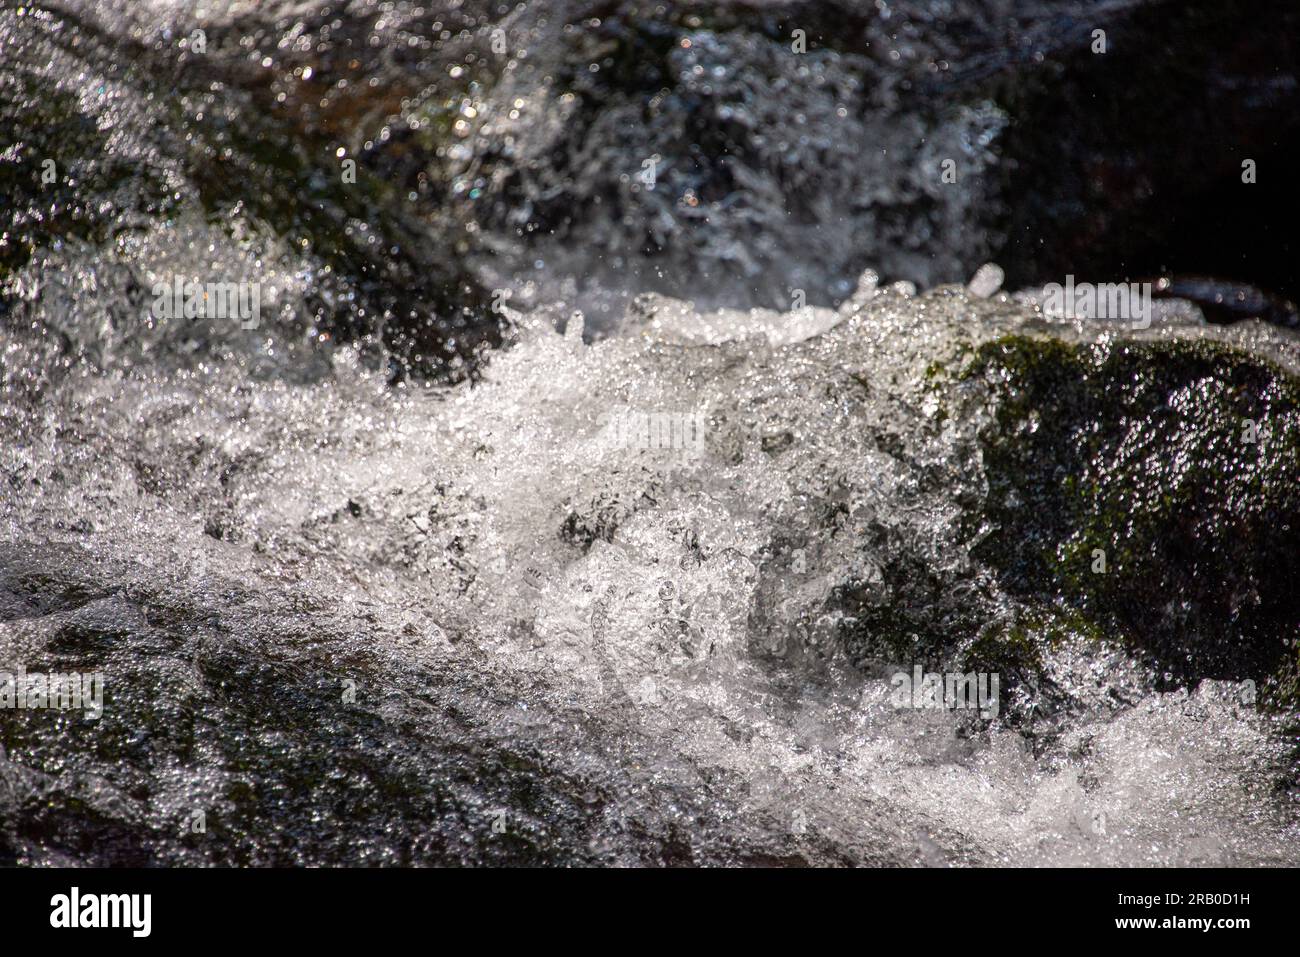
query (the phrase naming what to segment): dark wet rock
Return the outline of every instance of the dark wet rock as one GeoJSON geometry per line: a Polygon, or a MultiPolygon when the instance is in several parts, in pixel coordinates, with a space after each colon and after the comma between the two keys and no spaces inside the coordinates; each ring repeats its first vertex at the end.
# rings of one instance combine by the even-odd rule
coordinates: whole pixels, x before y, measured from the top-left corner
{"type": "Polygon", "coordinates": [[[1294,558],[1300,551],[1300,383],[1278,366],[1226,346],[1205,341],[1127,342],[1090,346],[1016,336],[981,347],[964,375],[987,385],[998,405],[982,438],[989,502],[978,519],[995,527],[974,553],[996,569],[1002,585],[1021,598],[1073,609],[1090,627],[1131,643],[1173,685],[1209,678],[1256,681],[1263,701],[1279,709],[1295,707],[1298,668],[1296,638],[1300,624],[1300,576],[1294,558]]]}
{"type": "Polygon", "coordinates": [[[814,832],[801,839],[777,827],[761,842],[734,832],[709,780],[647,788],[631,775],[640,746],[577,712],[530,719],[520,705],[538,704],[536,689],[517,683],[479,682],[465,665],[383,659],[363,629],[326,625],[320,608],[227,583],[203,606],[147,568],[91,562],[71,549],[9,545],[0,554],[0,607],[10,611],[0,630],[0,670],[103,673],[103,717],[58,710],[0,711],[0,862],[9,864],[154,865],[555,865],[630,863],[648,865],[909,863],[868,847],[846,848],[814,832]],[[529,726],[528,744],[506,741],[520,720],[529,726]]]}
{"type": "MultiPolygon", "coordinates": [[[[5,45],[6,71],[0,79],[0,119],[9,138],[0,161],[0,189],[6,197],[6,221],[0,224],[0,281],[36,256],[39,275],[53,280],[66,265],[44,252],[74,239],[106,247],[193,207],[215,227],[235,235],[245,223],[282,241],[304,258],[299,268],[312,273],[311,289],[294,308],[300,338],[322,333],[338,342],[372,337],[385,343],[401,373],[457,378],[472,374],[483,349],[500,344],[500,326],[477,282],[461,266],[464,230],[444,217],[432,223],[418,216],[402,185],[363,161],[357,164],[355,183],[344,183],[336,131],[318,124],[296,124],[265,69],[222,54],[223,30],[213,29],[211,52],[199,55],[160,37],[145,43],[138,35],[113,33],[75,12],[34,10],[27,15],[0,12],[0,41],[5,45]],[[44,159],[55,160],[56,181],[46,184],[41,177],[44,159]]],[[[149,306],[144,277],[133,267],[121,282],[138,290],[133,304],[143,316],[149,306]]],[[[321,116],[349,114],[345,104],[321,110],[321,116]]]]}
{"type": "MultiPolygon", "coordinates": [[[[989,342],[958,363],[952,379],[935,372],[936,395],[943,395],[938,418],[986,419],[961,474],[928,476],[913,447],[893,451],[923,488],[942,489],[963,511],[951,536],[904,523],[871,521],[860,527],[861,548],[873,558],[865,573],[836,585],[827,605],[846,615],[837,639],[855,665],[871,673],[900,662],[922,662],[926,668],[998,673],[1007,694],[1003,718],[1035,739],[1047,739],[1063,714],[1085,707],[1077,689],[1059,684],[1046,665],[1055,648],[1126,646],[1150,670],[1154,689],[1194,688],[1203,678],[1254,683],[1260,705],[1276,715],[1295,712],[1297,696],[1300,578],[1293,559],[1300,544],[1300,383],[1279,365],[1220,342],[1175,339],[1088,344],[1018,335],[989,342]]],[[[1111,706],[1122,708],[1132,690],[1115,692],[1111,706]]]]}

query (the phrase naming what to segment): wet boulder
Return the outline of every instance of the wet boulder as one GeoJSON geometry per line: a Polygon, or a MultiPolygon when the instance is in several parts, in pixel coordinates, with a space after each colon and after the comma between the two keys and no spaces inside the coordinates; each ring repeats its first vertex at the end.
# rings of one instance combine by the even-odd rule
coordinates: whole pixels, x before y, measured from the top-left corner
{"type": "Polygon", "coordinates": [[[987,389],[996,407],[980,436],[988,487],[987,502],[970,520],[993,528],[973,553],[995,570],[1003,587],[1020,598],[1070,610],[1106,635],[1123,639],[1154,667],[1166,685],[1187,685],[1205,677],[1257,682],[1262,700],[1280,709],[1296,704],[1297,636],[1300,625],[1300,466],[1300,381],[1277,364],[1210,340],[1106,341],[1089,345],[1014,335],[981,346],[963,375],[987,389]]]}

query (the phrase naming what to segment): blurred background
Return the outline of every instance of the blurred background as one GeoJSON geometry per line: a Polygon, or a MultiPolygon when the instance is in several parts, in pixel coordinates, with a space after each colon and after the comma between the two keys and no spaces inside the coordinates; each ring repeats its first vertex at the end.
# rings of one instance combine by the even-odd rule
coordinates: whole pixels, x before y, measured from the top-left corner
{"type": "Polygon", "coordinates": [[[272,2],[133,0],[6,3],[0,6],[0,195],[0,281],[10,278],[61,241],[104,242],[194,209],[228,235],[268,235],[291,250],[306,285],[298,325],[339,339],[380,339],[398,374],[464,375],[503,332],[489,305],[494,290],[509,290],[512,309],[549,299],[585,308],[589,333],[618,326],[629,296],[651,289],[710,305],[790,307],[799,290],[812,305],[842,302],[865,267],[924,287],[966,279],[986,260],[1003,266],[1009,289],[1060,281],[1134,281],[1169,276],[1216,321],[1250,315],[1294,323],[1297,193],[1291,182],[1300,128],[1300,11],[1289,0],[1161,2],[1157,0],[900,0],[495,3],[478,0],[276,0],[272,2]],[[58,161],[56,184],[36,175],[45,158],[58,161]],[[1242,183],[1244,161],[1255,162],[1255,183],[1242,183]]]}

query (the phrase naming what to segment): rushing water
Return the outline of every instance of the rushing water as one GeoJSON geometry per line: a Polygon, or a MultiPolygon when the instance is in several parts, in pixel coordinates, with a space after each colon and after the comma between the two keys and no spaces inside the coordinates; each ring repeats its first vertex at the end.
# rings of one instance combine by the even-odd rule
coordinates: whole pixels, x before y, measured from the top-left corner
{"type": "MultiPolygon", "coordinates": [[[[103,672],[105,712],[5,711],[0,718],[0,855],[22,863],[419,863],[474,862],[1239,865],[1300,863],[1294,736],[1300,335],[1257,321],[1213,327],[1186,301],[1157,302],[1152,326],[1053,317],[1038,294],[1001,292],[999,269],[949,283],[993,242],[978,218],[999,201],[978,184],[1007,116],[986,98],[924,109],[891,60],[984,63],[983,27],[959,50],[916,15],[893,50],[786,57],[787,38],[705,22],[660,24],[575,5],[501,12],[483,5],[126,2],[0,8],[0,116],[16,132],[3,172],[12,201],[0,273],[0,670],[103,672]],[[174,280],[260,283],[258,320],[158,318],[155,285],[174,280]],[[997,674],[996,706],[981,712],[900,706],[897,675],[917,669],[997,674]],[[728,163],[698,149],[701,125],[750,147],[728,163]],[[931,173],[951,153],[974,182],[938,187],[931,173]],[[618,74],[605,88],[560,70],[588,60],[618,74]],[[1102,544],[1115,585],[1078,584],[1102,544]],[[1093,480],[1078,513],[1060,489],[1093,480]],[[654,191],[637,174],[662,143],[654,191]],[[643,80],[672,92],[642,112],[643,80]],[[1246,418],[1261,425],[1259,441],[1233,446],[1246,418]],[[868,267],[921,282],[882,284],[868,267]]],[[[1037,23],[1054,38],[1068,5],[1041,3],[1037,23]]]]}

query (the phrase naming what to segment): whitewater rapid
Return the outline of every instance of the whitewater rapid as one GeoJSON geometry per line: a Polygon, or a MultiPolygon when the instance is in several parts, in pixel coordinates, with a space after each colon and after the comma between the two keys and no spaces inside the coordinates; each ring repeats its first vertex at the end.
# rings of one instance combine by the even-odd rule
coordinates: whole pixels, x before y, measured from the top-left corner
{"type": "MultiPolygon", "coordinates": [[[[1296,820],[1270,789],[1278,743],[1265,716],[1244,705],[1240,683],[1204,681],[1193,691],[1155,692],[1151,675],[1118,645],[1077,640],[1044,648],[1046,670],[1073,702],[1044,735],[1033,717],[1032,688],[1008,692],[1001,720],[895,705],[889,675],[943,660],[852,660],[839,636],[848,614],[835,589],[854,581],[883,603],[903,601],[880,576],[895,549],[1012,609],[961,536],[958,500],[982,492],[976,416],[944,417],[930,370],[997,336],[1026,331],[1103,342],[1117,330],[1049,320],[1027,299],[946,286],[918,296],[902,285],[879,291],[871,275],[838,311],[695,313],[686,302],[643,298],[620,336],[587,343],[567,305],[510,317],[519,332],[474,386],[391,388],[358,348],[333,350],[311,383],[271,377],[242,361],[192,368],[60,373],[23,395],[41,377],[39,337],[6,333],[7,454],[3,520],[10,549],[68,549],[80,564],[128,563],[202,618],[238,594],[240,639],[323,681],[351,673],[364,703],[393,728],[425,720],[392,683],[449,674],[491,689],[473,723],[510,750],[540,751],[568,767],[575,722],[605,744],[567,772],[627,783],[619,818],[664,815],[663,794],[689,793],[713,809],[726,840],[794,860],[958,864],[1279,864],[1297,860],[1296,820]],[[611,414],[689,412],[705,424],[702,447],[641,447],[611,427],[611,414]],[[291,608],[312,655],[278,635],[291,608]],[[345,662],[359,640],[373,660],[357,674],[345,662]]],[[[1296,367],[1295,337],[1254,323],[1225,330],[1194,323],[1183,311],[1141,335],[1230,340],[1296,367]]],[[[200,785],[216,794],[231,771],[217,755],[168,774],[174,798],[200,785]]],[[[58,624],[20,614],[0,626],[10,650],[58,624]]],[[[204,682],[201,645],[176,656],[200,698],[222,692],[204,682]]],[[[724,857],[705,833],[687,839],[696,860],[724,857]]],[[[607,835],[593,853],[601,860],[627,852],[607,835]]]]}

